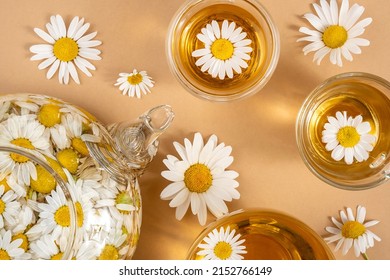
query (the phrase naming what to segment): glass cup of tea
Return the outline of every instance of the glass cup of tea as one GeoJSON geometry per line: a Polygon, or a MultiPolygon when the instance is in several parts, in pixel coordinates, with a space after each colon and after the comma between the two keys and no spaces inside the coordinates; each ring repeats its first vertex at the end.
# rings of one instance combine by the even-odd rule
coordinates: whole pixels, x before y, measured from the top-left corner
{"type": "MultiPolygon", "coordinates": [[[[189,250],[187,256],[187,260],[196,260],[209,259],[201,252],[205,247],[204,245],[210,240],[221,239],[221,236],[230,234],[230,240],[235,240],[241,248],[236,247],[238,256],[239,254],[243,260],[333,260],[334,256],[322,237],[307,225],[296,218],[282,212],[263,208],[249,208],[230,213],[218,219],[211,223],[199,234],[189,250]],[[210,234],[215,236],[210,238],[210,234]],[[218,232],[218,236],[214,235],[218,232]]],[[[220,250],[223,255],[229,259],[233,259],[232,255],[228,256],[229,253],[234,254],[234,252],[227,250],[220,250]]],[[[218,257],[218,244],[214,249],[215,256],[218,257]]]]}
{"type": "Polygon", "coordinates": [[[300,154],[305,164],[318,178],[331,185],[342,189],[353,190],[360,190],[375,187],[387,181],[390,177],[390,83],[386,80],[373,74],[357,72],[350,72],[334,76],[326,80],[313,90],[304,102],[297,117],[296,126],[296,139],[300,154]]]}
{"type": "Polygon", "coordinates": [[[266,9],[256,0],[188,0],[176,13],[170,23],[166,43],[166,51],[169,65],[172,73],[187,91],[198,97],[213,101],[230,101],[253,95],[261,90],[270,79],[277,65],[280,51],[280,40],[278,30],[266,9]]]}

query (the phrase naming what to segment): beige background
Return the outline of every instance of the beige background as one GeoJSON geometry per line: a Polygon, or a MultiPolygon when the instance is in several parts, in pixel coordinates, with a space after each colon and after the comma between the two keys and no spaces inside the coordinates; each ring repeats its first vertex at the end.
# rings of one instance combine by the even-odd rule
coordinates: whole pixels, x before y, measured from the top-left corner
{"type": "MultiPolygon", "coordinates": [[[[327,57],[319,67],[312,62],[313,55],[304,56],[302,52],[303,43],[297,43],[299,25],[310,26],[300,17],[311,10],[312,0],[262,0],[263,5],[268,9],[280,31],[281,39],[281,54],[278,66],[272,79],[260,93],[242,101],[226,104],[217,104],[195,98],[184,90],[169,71],[165,51],[165,39],[170,20],[183,1],[177,0],[162,1],[152,0],[117,0],[113,1],[93,0],[0,0],[1,35],[0,56],[0,93],[30,92],[55,96],[84,107],[93,113],[105,124],[135,118],[148,109],[158,104],[171,104],[176,114],[176,119],[167,133],[162,136],[160,149],[157,156],[141,180],[143,203],[143,222],[140,241],[134,259],[183,259],[192,242],[203,228],[189,212],[182,221],[177,221],[167,201],[159,200],[160,191],[169,183],[159,175],[166,168],[161,161],[169,154],[176,154],[171,142],[176,141],[182,142],[185,137],[192,139],[194,132],[199,131],[207,138],[214,132],[222,142],[233,147],[234,162],[229,168],[239,172],[241,199],[227,204],[230,210],[251,207],[265,207],[286,212],[302,220],[322,236],[326,235],[324,227],[330,224],[329,216],[338,216],[338,211],[348,206],[354,208],[359,204],[366,206],[368,219],[377,219],[382,222],[372,229],[383,239],[367,252],[371,259],[390,259],[390,183],[374,189],[356,192],[346,191],[334,188],[317,179],[304,165],[298,153],[295,140],[295,119],[302,102],[314,87],[327,78],[336,74],[349,71],[363,71],[373,73],[390,80],[390,30],[388,20],[390,0],[358,0],[359,4],[367,7],[363,17],[372,17],[373,21],[363,36],[371,41],[371,46],[364,47],[362,55],[354,55],[354,62],[346,62],[343,68],[331,65],[327,57]],[[37,69],[38,62],[30,61],[29,46],[43,42],[33,31],[34,27],[44,28],[50,16],[57,13],[62,15],[68,25],[73,16],[84,17],[91,25],[89,32],[98,31],[97,39],[104,43],[98,48],[102,51],[102,60],[94,63],[97,68],[90,79],[79,71],[81,84],[59,85],[56,74],[50,81],[46,79],[46,70],[41,71],[37,69]],[[119,72],[131,72],[133,68],[147,70],[156,82],[152,93],[140,99],[125,97],[114,85],[119,72]]],[[[336,252],[336,259],[355,259],[351,250],[346,257],[336,252]]],[[[209,214],[209,223],[214,218],[209,214]]]]}

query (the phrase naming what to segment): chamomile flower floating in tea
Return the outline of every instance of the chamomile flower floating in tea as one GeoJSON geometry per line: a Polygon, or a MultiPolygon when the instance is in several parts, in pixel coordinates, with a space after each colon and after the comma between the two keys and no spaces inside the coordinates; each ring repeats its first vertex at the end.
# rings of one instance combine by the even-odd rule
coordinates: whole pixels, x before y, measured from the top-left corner
{"type": "Polygon", "coordinates": [[[50,66],[46,76],[49,80],[58,71],[58,78],[60,83],[68,84],[70,76],[77,84],[81,84],[76,67],[89,77],[93,76],[89,70],[96,70],[95,66],[87,60],[100,60],[100,51],[94,47],[101,45],[101,41],[95,40],[91,40],[96,36],[97,32],[95,32],[85,35],[90,25],[89,23],[84,23],[84,18],[74,17],[67,29],[63,19],[59,14],[55,16],[51,16],[50,21],[46,26],[48,33],[38,28],[34,28],[35,33],[48,44],[40,44],[31,46],[30,51],[36,55],[31,56],[31,60],[44,60],[38,66],[39,70],[45,69],[50,66]]]}
{"type": "Polygon", "coordinates": [[[376,137],[369,133],[371,130],[371,126],[369,122],[363,122],[363,119],[361,115],[355,117],[347,116],[347,112],[337,112],[336,117],[330,116],[328,118],[328,123],[324,124],[324,129],[322,133],[322,142],[326,144],[325,149],[328,151],[333,151],[331,155],[334,160],[339,161],[344,158],[345,164],[352,164],[354,159],[360,162],[367,160],[369,156],[369,152],[373,150],[373,145],[376,141],[376,137]]]}
{"type": "Polygon", "coordinates": [[[380,222],[376,220],[365,221],[366,215],[366,208],[359,205],[357,208],[356,219],[350,207],[346,209],[346,214],[344,211],[340,211],[341,222],[336,219],[337,218],[331,217],[332,221],[336,227],[327,226],[325,230],[334,235],[324,239],[329,243],[337,242],[335,251],[339,250],[342,246],[342,252],[345,256],[349,250],[353,247],[355,256],[358,257],[361,253],[366,259],[367,257],[365,254],[367,249],[374,246],[374,240],[381,241],[379,237],[367,228],[374,226],[380,222]]]}
{"type": "Polygon", "coordinates": [[[242,69],[249,67],[247,62],[251,58],[249,54],[253,51],[249,44],[253,43],[250,39],[246,39],[247,33],[243,31],[242,27],[236,27],[236,23],[233,21],[229,23],[227,20],[223,20],[221,28],[217,21],[215,20],[205,26],[197,36],[198,39],[204,44],[204,48],[193,51],[191,56],[197,58],[196,65],[200,67],[202,72],[207,72],[214,78],[218,77],[220,80],[224,80],[226,76],[233,79],[234,71],[238,74],[242,74],[242,69]]]}
{"type": "Polygon", "coordinates": [[[146,94],[151,92],[150,88],[154,87],[154,82],[150,76],[149,77],[146,71],[142,71],[138,72],[135,68],[132,73],[120,73],[115,86],[119,86],[119,90],[121,90],[123,95],[127,95],[130,97],[134,97],[141,98],[141,93],[146,94]]]}
{"type": "Polygon", "coordinates": [[[315,29],[315,30],[305,27],[301,27],[299,31],[309,36],[298,39],[298,41],[306,41],[311,42],[302,49],[305,55],[311,52],[315,52],[313,60],[319,65],[324,57],[330,53],[330,60],[332,64],[336,64],[341,67],[342,65],[342,57],[349,61],[353,60],[352,54],[361,54],[361,46],[367,46],[371,43],[366,39],[358,37],[364,33],[366,27],[372,22],[372,18],[366,18],[358,22],[365,9],[364,7],[356,4],[349,8],[349,0],[342,0],[340,11],[336,0],[330,0],[330,4],[325,0],[321,0],[319,5],[313,2],[313,6],[317,14],[307,13],[304,16],[315,29]]]}
{"type": "Polygon", "coordinates": [[[246,248],[243,244],[245,241],[245,239],[240,239],[241,234],[236,234],[236,230],[234,228],[231,232],[229,225],[225,230],[222,226],[219,231],[216,229],[209,233],[208,236],[203,239],[203,243],[199,244],[198,246],[201,250],[196,254],[203,257],[204,260],[239,260],[244,258],[242,255],[247,253],[246,248]]]}
{"type": "Polygon", "coordinates": [[[225,170],[233,161],[231,154],[232,148],[222,143],[217,146],[217,136],[212,135],[205,145],[201,134],[195,132],[193,144],[186,137],[184,140],[184,146],[176,142],[173,143],[176,150],[180,156],[181,160],[172,155],[168,155],[163,162],[169,170],[163,171],[161,174],[164,178],[172,182],[162,192],[160,196],[162,200],[171,200],[169,207],[176,207],[176,219],[181,220],[187,211],[190,205],[193,214],[198,216],[199,224],[204,225],[207,219],[207,209],[217,217],[227,213],[229,211],[224,201],[232,201],[232,199],[239,199],[240,195],[236,189],[239,185],[235,179],[238,177],[238,172],[225,170]]]}

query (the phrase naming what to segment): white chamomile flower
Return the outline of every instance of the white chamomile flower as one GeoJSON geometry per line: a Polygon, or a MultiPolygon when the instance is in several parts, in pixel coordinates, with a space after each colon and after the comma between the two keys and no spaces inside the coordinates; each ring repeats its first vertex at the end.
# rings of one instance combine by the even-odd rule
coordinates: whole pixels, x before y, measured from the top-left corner
{"type": "Polygon", "coordinates": [[[241,74],[243,69],[249,67],[247,62],[252,57],[248,54],[252,52],[252,48],[249,46],[252,41],[246,37],[247,33],[242,31],[242,27],[236,28],[236,24],[233,20],[230,24],[227,20],[223,20],[221,28],[218,21],[214,20],[205,26],[197,36],[198,39],[204,44],[204,48],[193,51],[191,56],[197,58],[196,65],[201,67],[202,72],[207,72],[214,78],[218,77],[221,80],[225,79],[225,75],[229,78],[233,78],[233,69],[237,74],[241,74]]]}
{"type": "Polygon", "coordinates": [[[311,52],[315,52],[313,60],[319,65],[323,58],[330,53],[330,60],[332,64],[336,64],[341,67],[342,65],[342,57],[349,61],[353,60],[352,54],[361,54],[361,46],[369,46],[370,42],[366,39],[357,37],[364,33],[366,27],[372,22],[372,18],[366,18],[358,22],[358,20],[366,8],[355,3],[350,9],[348,0],[342,0],[340,11],[336,0],[330,0],[330,4],[325,0],[320,0],[320,5],[314,3],[313,6],[317,14],[308,13],[303,16],[316,29],[314,30],[302,26],[299,31],[309,36],[298,39],[298,41],[306,41],[311,42],[302,49],[305,55],[311,52]]]}
{"type": "Polygon", "coordinates": [[[84,18],[74,17],[67,29],[63,19],[60,15],[50,16],[50,23],[47,23],[46,26],[48,33],[38,28],[34,28],[35,33],[48,44],[40,44],[31,46],[30,51],[36,55],[31,56],[31,60],[45,60],[38,65],[38,69],[42,70],[50,66],[46,76],[48,79],[52,78],[56,71],[58,70],[59,83],[69,84],[69,75],[78,84],[80,83],[76,67],[86,74],[90,78],[92,75],[89,70],[96,70],[95,66],[87,60],[100,60],[100,51],[94,47],[99,46],[102,42],[97,40],[91,40],[96,36],[97,32],[95,32],[85,35],[90,26],[89,22],[84,24],[84,18]]]}
{"type": "Polygon", "coordinates": [[[235,228],[231,232],[229,225],[225,230],[222,226],[219,231],[216,229],[209,233],[208,236],[203,239],[203,243],[199,244],[198,246],[201,250],[196,255],[203,256],[205,260],[239,260],[245,258],[241,255],[247,253],[246,246],[242,245],[245,241],[245,239],[240,239],[241,234],[235,234],[235,228]]]}
{"type": "Polygon", "coordinates": [[[236,189],[239,185],[235,179],[238,177],[238,173],[234,171],[230,171],[224,170],[233,162],[233,158],[230,154],[233,148],[222,143],[217,146],[217,137],[213,134],[209,139],[205,146],[203,140],[201,133],[195,133],[193,144],[188,139],[184,139],[184,146],[176,142],[173,143],[182,160],[170,155],[163,162],[169,170],[163,171],[161,174],[164,178],[172,182],[160,194],[161,199],[166,200],[171,200],[170,207],[177,207],[176,212],[176,219],[181,220],[190,205],[193,214],[198,215],[198,219],[201,225],[205,225],[207,218],[207,209],[217,217],[227,213],[228,209],[224,201],[231,201],[240,197],[239,193],[236,189]]]}
{"type": "Polygon", "coordinates": [[[6,189],[3,185],[0,185],[0,229],[4,227],[5,223],[4,220],[10,224],[10,225],[14,225],[16,222],[15,218],[16,218],[20,209],[20,204],[17,200],[17,195],[11,190],[6,191],[8,192],[3,191],[6,189]]]}
{"type": "Polygon", "coordinates": [[[11,231],[7,231],[1,230],[0,233],[0,260],[9,260],[16,259],[23,260],[28,259],[32,256],[30,254],[26,253],[23,249],[19,247],[22,243],[22,239],[18,239],[12,240],[12,236],[11,231]]]}
{"type": "Polygon", "coordinates": [[[322,142],[327,144],[325,147],[327,151],[332,151],[331,155],[334,160],[339,161],[344,158],[345,163],[349,164],[353,163],[354,158],[359,162],[367,160],[369,156],[369,152],[373,150],[373,145],[376,141],[376,137],[369,133],[371,130],[371,126],[369,122],[363,122],[363,119],[361,115],[356,116],[355,118],[347,116],[347,112],[337,112],[335,117],[332,116],[328,117],[328,123],[325,124],[322,133],[322,142]]]}
{"type": "Polygon", "coordinates": [[[44,235],[39,239],[31,243],[30,247],[31,251],[36,257],[37,259],[50,260],[60,260],[63,258],[63,254],[65,250],[64,243],[57,244],[56,239],[55,237],[49,234],[45,235],[44,235]]]}
{"type": "Polygon", "coordinates": [[[126,244],[127,235],[122,233],[122,229],[112,228],[109,233],[106,240],[105,241],[104,247],[102,247],[100,253],[98,257],[99,260],[117,260],[123,258],[124,255],[126,255],[129,248],[129,245],[126,244]]]}
{"type": "MultiPolygon", "coordinates": [[[[45,153],[50,146],[48,138],[45,134],[45,127],[35,120],[32,120],[26,116],[12,116],[2,123],[0,125],[0,145],[11,145],[20,147],[31,150],[36,150],[40,152],[45,153]]],[[[0,152],[0,174],[7,174],[12,173],[17,180],[18,184],[30,185],[30,177],[35,180],[37,179],[37,172],[34,163],[26,157],[19,154],[6,152],[0,152]]]]}
{"type": "Polygon", "coordinates": [[[50,194],[45,197],[47,203],[38,203],[39,212],[40,210],[38,223],[33,226],[26,234],[32,237],[38,234],[52,234],[56,238],[69,235],[69,228],[71,223],[70,216],[70,212],[66,197],[61,187],[57,186],[56,190],[52,190],[50,194]]]}
{"type": "Polygon", "coordinates": [[[366,213],[366,208],[359,205],[357,209],[356,219],[350,207],[346,209],[346,214],[344,211],[340,211],[341,222],[340,222],[332,216],[332,221],[336,227],[326,227],[326,231],[327,231],[333,235],[324,239],[329,243],[338,241],[334,251],[336,251],[343,246],[342,250],[342,254],[346,255],[350,248],[353,247],[356,258],[361,254],[366,258],[366,249],[370,248],[374,246],[374,240],[381,241],[379,237],[367,228],[374,226],[380,222],[377,220],[365,221],[366,213]]]}
{"type": "Polygon", "coordinates": [[[119,86],[119,90],[121,90],[123,95],[127,95],[131,97],[137,96],[137,98],[141,98],[141,93],[146,94],[151,92],[150,88],[154,87],[154,82],[150,76],[149,77],[146,71],[142,71],[138,72],[135,68],[132,73],[120,73],[115,86],[119,86]]]}

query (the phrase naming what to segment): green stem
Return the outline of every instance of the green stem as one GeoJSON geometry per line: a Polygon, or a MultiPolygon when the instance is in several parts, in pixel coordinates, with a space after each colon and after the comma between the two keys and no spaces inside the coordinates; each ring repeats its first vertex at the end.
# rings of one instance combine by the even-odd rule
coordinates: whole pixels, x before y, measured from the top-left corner
{"type": "Polygon", "coordinates": [[[362,255],[365,260],[369,260],[368,255],[366,253],[362,253],[362,255]]]}

